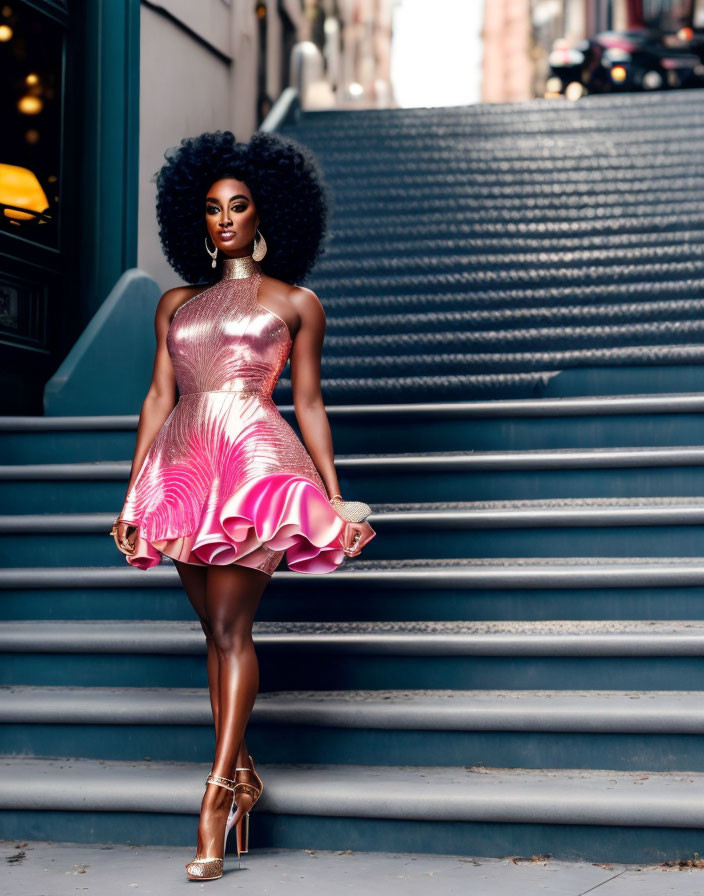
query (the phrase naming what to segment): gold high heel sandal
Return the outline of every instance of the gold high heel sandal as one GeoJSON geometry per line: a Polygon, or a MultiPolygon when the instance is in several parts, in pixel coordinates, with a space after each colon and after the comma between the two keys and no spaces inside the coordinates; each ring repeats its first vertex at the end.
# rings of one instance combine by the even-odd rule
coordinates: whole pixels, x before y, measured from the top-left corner
{"type": "Polygon", "coordinates": [[[254,776],[257,782],[258,786],[242,781],[236,781],[235,786],[235,801],[237,805],[237,811],[232,819],[237,818],[236,827],[238,862],[241,854],[248,852],[249,832],[249,815],[250,811],[261,795],[263,788],[263,782],[256,771],[253,760],[250,754],[251,768],[235,768],[235,779],[238,772],[248,772],[254,776]],[[239,800],[237,796],[238,789],[242,789],[243,795],[239,800]],[[247,807],[240,812],[240,806],[249,801],[247,807]]]}
{"type": "MultiPolygon", "coordinates": [[[[224,835],[222,857],[207,857],[191,860],[185,867],[189,879],[206,880],[217,879],[222,876],[228,834],[232,827],[235,819],[235,813],[230,811],[227,821],[224,835]]],[[[233,791],[233,803],[234,805],[236,783],[234,779],[210,774],[206,779],[206,784],[212,783],[233,791]]]]}

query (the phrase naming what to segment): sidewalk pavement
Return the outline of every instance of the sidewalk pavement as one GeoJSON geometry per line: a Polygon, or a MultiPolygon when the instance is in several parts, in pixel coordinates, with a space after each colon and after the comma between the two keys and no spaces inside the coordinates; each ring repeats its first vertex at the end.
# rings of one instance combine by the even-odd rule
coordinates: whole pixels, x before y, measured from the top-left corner
{"type": "Polygon", "coordinates": [[[4,869],[0,877],[0,896],[119,896],[167,896],[180,891],[241,892],[251,896],[308,896],[312,893],[330,896],[363,892],[366,896],[448,896],[471,893],[481,896],[617,896],[700,896],[704,893],[704,868],[577,863],[530,857],[497,859],[456,856],[376,853],[371,852],[259,849],[243,855],[241,869],[230,852],[226,857],[223,878],[213,881],[188,881],[183,865],[193,857],[194,850],[175,847],[104,845],[32,841],[0,840],[4,869]]]}

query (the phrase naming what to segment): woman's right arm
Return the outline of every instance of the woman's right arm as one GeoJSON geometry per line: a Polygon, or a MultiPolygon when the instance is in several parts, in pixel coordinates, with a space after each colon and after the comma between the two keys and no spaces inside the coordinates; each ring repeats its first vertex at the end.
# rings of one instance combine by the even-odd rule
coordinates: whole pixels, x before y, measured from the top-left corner
{"type": "Polygon", "coordinates": [[[173,313],[187,297],[190,291],[188,287],[176,287],[166,291],[158,302],[155,314],[156,349],[151,383],[141,408],[137,430],[136,444],[126,491],[126,496],[132,487],[147,454],[156,436],[174,407],[176,399],[176,381],[166,342],[167,335],[173,313]]]}

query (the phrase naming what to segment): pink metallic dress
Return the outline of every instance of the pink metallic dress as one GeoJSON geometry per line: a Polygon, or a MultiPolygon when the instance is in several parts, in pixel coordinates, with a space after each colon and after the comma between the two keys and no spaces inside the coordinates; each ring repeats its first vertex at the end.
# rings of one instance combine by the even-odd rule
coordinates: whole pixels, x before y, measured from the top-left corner
{"type": "Polygon", "coordinates": [[[173,316],[166,341],[181,396],[153,442],[126,499],[121,518],[137,527],[134,553],[125,555],[127,562],[144,570],[161,563],[161,554],[195,565],[239,564],[272,573],[284,555],[291,571],[316,574],[334,571],[344,559],[342,534],[346,523],[329,502],[324,483],[300,439],[279,412],[271,396],[293,346],[287,323],[257,301],[261,271],[243,278],[223,279],[184,303],[173,316]]]}

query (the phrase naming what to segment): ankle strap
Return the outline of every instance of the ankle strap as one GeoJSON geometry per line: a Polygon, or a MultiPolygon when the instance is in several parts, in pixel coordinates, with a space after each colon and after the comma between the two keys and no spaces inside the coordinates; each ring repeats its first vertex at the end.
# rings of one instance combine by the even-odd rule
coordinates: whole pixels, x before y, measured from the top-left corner
{"type": "Polygon", "coordinates": [[[226,788],[230,790],[234,791],[236,782],[232,779],[221,776],[210,774],[206,779],[206,783],[212,783],[226,788]]]}

